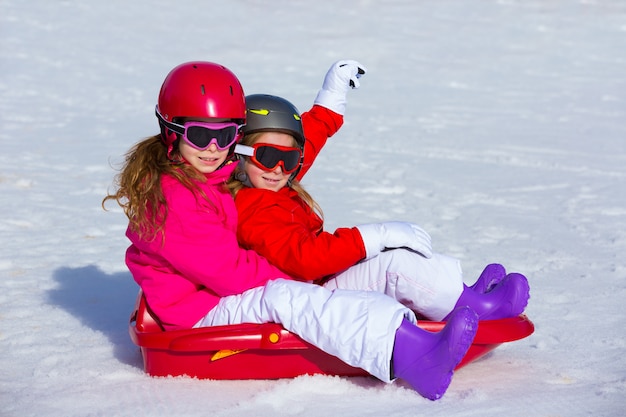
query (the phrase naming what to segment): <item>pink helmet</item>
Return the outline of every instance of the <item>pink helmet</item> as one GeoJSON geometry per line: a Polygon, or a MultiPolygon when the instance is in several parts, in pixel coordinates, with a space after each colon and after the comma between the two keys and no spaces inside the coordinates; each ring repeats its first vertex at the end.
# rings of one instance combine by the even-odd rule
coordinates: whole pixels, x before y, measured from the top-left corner
{"type": "Polygon", "coordinates": [[[162,120],[169,122],[175,122],[177,118],[212,118],[229,119],[239,124],[244,124],[246,117],[245,93],[238,79],[228,68],[215,63],[198,61],[184,63],[172,69],[163,82],[159,95],[156,111],[161,126],[162,138],[170,155],[174,142],[178,139],[176,133],[166,128],[162,120]]]}

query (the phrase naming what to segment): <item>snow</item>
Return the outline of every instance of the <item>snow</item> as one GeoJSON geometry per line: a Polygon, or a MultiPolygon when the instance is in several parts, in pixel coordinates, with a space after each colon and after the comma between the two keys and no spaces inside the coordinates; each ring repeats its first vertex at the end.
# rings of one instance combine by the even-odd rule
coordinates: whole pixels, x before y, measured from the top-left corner
{"type": "Polygon", "coordinates": [[[0,416],[245,416],[406,416],[413,415],[496,416],[618,416],[626,411],[626,307],[626,122],[626,4],[619,0],[488,0],[303,2],[246,0],[230,1],[85,1],[3,0],[0,6],[0,191],[3,199],[0,208],[0,416]],[[374,379],[310,376],[274,381],[214,381],[185,378],[151,378],[143,372],[140,354],[127,335],[127,321],[138,290],[124,264],[126,218],[113,204],[106,213],[99,205],[128,149],[137,141],[158,131],[153,111],[160,84],[170,68],[189,60],[210,60],[226,65],[239,76],[247,93],[269,93],[286,96],[302,110],[308,109],[331,62],[344,58],[357,59],[369,68],[359,90],[350,92],[345,125],[323,152],[304,183],[324,209],[328,228],[389,220],[412,220],[431,232],[436,250],[462,259],[467,283],[473,282],[486,263],[500,262],[529,276],[532,297],[526,312],[537,328],[530,338],[501,346],[485,358],[458,371],[446,395],[438,402],[427,401],[400,383],[386,385],[374,379]]]}

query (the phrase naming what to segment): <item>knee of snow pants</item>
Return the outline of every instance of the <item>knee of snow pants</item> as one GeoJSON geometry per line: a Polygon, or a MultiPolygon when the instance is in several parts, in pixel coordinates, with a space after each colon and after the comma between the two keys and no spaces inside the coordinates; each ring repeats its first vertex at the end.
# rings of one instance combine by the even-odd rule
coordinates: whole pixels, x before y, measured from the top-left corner
{"type": "Polygon", "coordinates": [[[396,330],[400,325],[404,317],[416,323],[413,312],[393,299],[381,293],[338,289],[332,290],[312,284],[279,279],[267,283],[264,287],[255,288],[238,295],[224,297],[195,327],[222,325],[248,322],[257,323],[273,322],[282,324],[288,331],[298,335],[304,340],[326,352],[339,358],[351,366],[360,367],[385,382],[390,382],[390,367],[396,330]]]}
{"type": "Polygon", "coordinates": [[[441,320],[451,312],[463,290],[463,279],[459,260],[445,255],[435,253],[430,259],[425,258],[418,254],[404,249],[397,249],[384,252],[375,257],[357,264],[327,281],[324,286],[330,289],[348,289],[381,292],[395,299],[399,302],[422,315],[432,320],[441,320]]]}

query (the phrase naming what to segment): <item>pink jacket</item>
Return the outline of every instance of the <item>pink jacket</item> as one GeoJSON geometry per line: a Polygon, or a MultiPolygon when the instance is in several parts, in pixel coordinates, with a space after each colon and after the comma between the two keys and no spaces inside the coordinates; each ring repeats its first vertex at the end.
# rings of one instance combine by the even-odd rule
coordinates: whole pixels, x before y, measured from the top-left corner
{"type": "Polygon", "coordinates": [[[189,190],[176,180],[168,176],[162,177],[162,188],[169,209],[164,229],[164,241],[159,237],[151,241],[140,240],[136,233],[127,229],[127,236],[132,243],[126,254],[126,263],[135,280],[143,290],[149,305],[167,329],[190,328],[209,312],[219,301],[221,297],[241,293],[249,289],[264,285],[267,281],[281,277],[290,278],[253,251],[240,248],[237,239],[237,213],[233,199],[227,190],[221,186],[230,176],[236,164],[232,163],[215,172],[207,175],[208,181],[200,186],[210,201],[189,190]]]}

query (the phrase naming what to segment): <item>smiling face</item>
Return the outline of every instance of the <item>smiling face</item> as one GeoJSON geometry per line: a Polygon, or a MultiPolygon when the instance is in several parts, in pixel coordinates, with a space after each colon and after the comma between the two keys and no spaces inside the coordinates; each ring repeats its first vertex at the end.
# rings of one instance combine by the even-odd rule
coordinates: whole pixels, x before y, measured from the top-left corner
{"type": "Polygon", "coordinates": [[[219,168],[224,162],[228,156],[230,150],[219,150],[214,142],[206,150],[199,150],[193,147],[184,141],[181,140],[179,146],[180,155],[193,167],[203,174],[210,174],[219,168]]]}
{"type": "MultiPolygon", "coordinates": [[[[229,155],[229,149],[220,150],[217,146],[215,142],[211,143],[208,148],[201,150],[195,148],[181,138],[179,141],[179,152],[182,158],[198,171],[204,174],[210,174],[216,170],[225,162],[229,155]]],[[[179,123],[184,123],[189,121],[193,121],[215,123],[219,123],[226,122],[226,119],[207,119],[182,119],[179,123]]]]}
{"type": "MultiPolygon", "coordinates": [[[[247,159],[244,165],[245,172],[248,176],[249,180],[253,187],[275,191],[282,189],[287,183],[292,173],[284,173],[280,164],[276,166],[273,170],[265,170],[259,167],[247,159]]],[[[296,141],[291,135],[280,132],[262,132],[254,143],[255,144],[263,143],[288,147],[296,147],[296,141]]]]}

